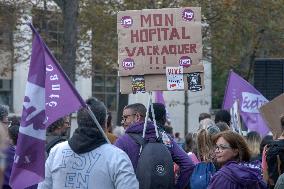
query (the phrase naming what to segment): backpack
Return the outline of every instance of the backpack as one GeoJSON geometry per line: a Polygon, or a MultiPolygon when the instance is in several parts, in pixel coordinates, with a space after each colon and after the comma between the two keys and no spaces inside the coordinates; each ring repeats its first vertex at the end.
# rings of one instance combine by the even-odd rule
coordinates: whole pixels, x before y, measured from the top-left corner
{"type": "Polygon", "coordinates": [[[158,139],[151,141],[147,141],[141,136],[137,134],[130,133],[128,134],[138,145],[142,146],[142,150],[139,156],[138,162],[136,170],[136,176],[139,182],[139,189],[174,189],[174,170],[173,161],[170,153],[167,148],[163,143],[160,137],[158,139]]]}
{"type": "Polygon", "coordinates": [[[284,173],[284,140],[278,140],[280,141],[275,141],[268,145],[268,148],[266,154],[267,167],[268,183],[269,187],[272,188],[274,187],[276,183],[279,176],[283,173],[284,173]]]}
{"type": "Polygon", "coordinates": [[[216,171],[216,169],[213,163],[211,162],[201,162],[197,164],[190,178],[190,180],[189,184],[191,189],[205,189],[207,188],[212,177],[216,171]]]}

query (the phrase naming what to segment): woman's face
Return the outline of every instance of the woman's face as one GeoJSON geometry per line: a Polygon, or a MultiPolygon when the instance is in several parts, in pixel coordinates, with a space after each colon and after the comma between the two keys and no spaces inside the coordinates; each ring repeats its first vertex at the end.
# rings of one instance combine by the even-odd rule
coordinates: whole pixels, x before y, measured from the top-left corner
{"type": "Polygon", "coordinates": [[[217,164],[218,162],[221,165],[223,165],[229,161],[234,160],[238,154],[238,150],[236,149],[232,149],[229,143],[222,137],[221,137],[217,140],[215,150],[217,164]]]}

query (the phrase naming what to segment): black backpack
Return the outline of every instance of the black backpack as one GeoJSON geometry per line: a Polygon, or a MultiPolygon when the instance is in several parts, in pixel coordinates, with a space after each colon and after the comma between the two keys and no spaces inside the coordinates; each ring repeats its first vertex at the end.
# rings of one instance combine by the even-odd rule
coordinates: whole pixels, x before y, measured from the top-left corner
{"type": "Polygon", "coordinates": [[[163,143],[160,137],[153,141],[147,141],[141,136],[137,134],[129,133],[128,135],[141,146],[142,146],[142,150],[138,160],[136,171],[136,175],[139,182],[139,189],[174,189],[174,170],[173,161],[170,153],[166,146],[163,143]]]}
{"type": "Polygon", "coordinates": [[[275,185],[279,176],[283,173],[284,173],[284,140],[278,140],[280,141],[275,141],[268,145],[268,148],[266,153],[266,157],[268,169],[267,171],[268,173],[268,184],[270,188],[274,188],[275,185]]]}

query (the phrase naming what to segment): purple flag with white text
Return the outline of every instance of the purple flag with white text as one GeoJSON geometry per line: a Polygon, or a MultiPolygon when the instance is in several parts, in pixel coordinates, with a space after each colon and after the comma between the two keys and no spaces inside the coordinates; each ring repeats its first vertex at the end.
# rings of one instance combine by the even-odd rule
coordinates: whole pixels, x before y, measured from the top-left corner
{"type": "Polygon", "coordinates": [[[17,144],[15,157],[9,184],[15,189],[21,189],[38,183],[44,179],[45,148],[46,128],[52,123],[58,119],[78,110],[82,107],[86,107],[85,103],[74,87],[41,38],[31,24],[30,25],[34,35],[32,46],[32,53],[23,105],[23,109],[17,144]]]}
{"type": "Polygon", "coordinates": [[[249,83],[241,77],[232,71],[230,72],[227,83],[227,87],[225,92],[223,104],[223,109],[229,110],[233,105],[236,100],[238,100],[240,109],[239,109],[241,117],[250,131],[256,131],[263,136],[267,134],[269,130],[266,124],[259,111],[259,108],[264,104],[268,102],[268,100],[249,83]]]}

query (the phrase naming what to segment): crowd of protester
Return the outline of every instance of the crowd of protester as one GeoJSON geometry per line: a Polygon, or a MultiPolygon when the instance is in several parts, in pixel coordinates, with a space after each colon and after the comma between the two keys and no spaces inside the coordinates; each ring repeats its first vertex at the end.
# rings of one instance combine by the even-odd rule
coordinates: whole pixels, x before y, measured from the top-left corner
{"type": "MultiPolygon", "coordinates": [[[[248,188],[253,189],[278,188],[284,188],[284,160],[281,164],[281,147],[277,157],[275,163],[271,165],[272,156],[269,155],[273,145],[280,146],[279,142],[284,143],[284,133],[277,139],[270,134],[262,138],[257,132],[251,131],[246,134],[234,132],[231,128],[230,115],[228,111],[222,109],[213,116],[207,113],[201,113],[198,118],[199,126],[196,132],[187,133],[183,139],[178,131],[173,135],[174,127],[167,124],[166,111],[164,104],[153,103],[154,114],[141,103],[129,104],[123,110],[122,122],[123,127],[113,128],[112,123],[112,116],[103,103],[95,98],[91,98],[86,101],[112,144],[107,144],[107,142],[94,123],[88,112],[83,109],[79,110],[77,116],[78,129],[69,137],[70,121],[70,116],[62,117],[47,128],[45,179],[36,187],[45,189],[50,188],[125,188],[129,189],[140,188],[146,188],[141,183],[146,181],[140,179],[137,175],[141,153],[140,145],[133,139],[132,134],[143,136],[145,141],[149,142],[161,137],[161,142],[166,146],[173,161],[174,182],[168,188],[185,189],[183,188],[235,189],[248,188]],[[146,132],[143,130],[145,121],[147,126],[146,132]],[[277,170],[272,175],[273,168],[277,170]],[[205,174],[206,180],[201,179],[205,174]],[[146,119],[149,114],[149,120],[146,119]]],[[[3,188],[10,188],[9,182],[17,140],[17,135],[19,131],[20,117],[9,117],[8,108],[0,104],[0,141],[0,183],[3,188]]],[[[279,124],[284,132],[284,115],[279,120],[279,124]]]]}

